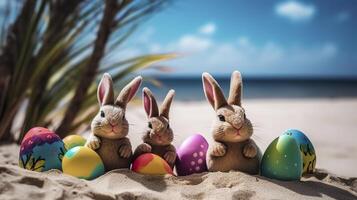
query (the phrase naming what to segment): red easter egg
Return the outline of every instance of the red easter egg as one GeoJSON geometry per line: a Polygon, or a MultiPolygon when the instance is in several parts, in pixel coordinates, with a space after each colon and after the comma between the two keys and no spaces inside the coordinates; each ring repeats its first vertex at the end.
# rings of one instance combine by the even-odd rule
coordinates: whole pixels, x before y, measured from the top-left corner
{"type": "Polygon", "coordinates": [[[135,160],[132,165],[132,170],[138,173],[149,175],[156,175],[173,174],[173,172],[171,168],[166,161],[159,156],[151,153],[146,153],[141,155],[136,159],[135,160]]]}

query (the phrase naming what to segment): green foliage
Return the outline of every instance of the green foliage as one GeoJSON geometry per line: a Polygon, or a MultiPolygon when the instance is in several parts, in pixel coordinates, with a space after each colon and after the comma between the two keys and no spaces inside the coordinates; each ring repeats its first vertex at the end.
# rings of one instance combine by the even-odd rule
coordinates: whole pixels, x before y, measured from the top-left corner
{"type": "MultiPolygon", "coordinates": [[[[114,82],[123,84],[134,72],[150,66],[160,61],[175,58],[174,54],[145,55],[125,60],[108,59],[108,53],[97,59],[107,61],[99,68],[94,68],[95,74],[95,80],[91,80],[86,95],[81,101],[80,110],[76,114],[66,110],[72,99],[76,94],[76,90],[84,73],[83,72],[88,66],[88,62],[93,59],[94,45],[97,39],[101,20],[104,15],[105,3],[114,1],[90,0],[45,0],[39,1],[26,0],[22,1],[10,1],[3,9],[0,24],[0,106],[0,141],[9,138],[10,130],[21,106],[27,103],[25,110],[25,118],[20,131],[19,141],[28,129],[34,126],[41,126],[54,127],[59,126],[64,115],[69,113],[75,115],[75,119],[69,128],[64,131],[68,133],[74,132],[82,125],[87,126],[97,110],[91,108],[97,105],[96,98],[96,82],[104,72],[111,72],[114,82]]],[[[124,43],[137,28],[140,22],[163,7],[165,0],[148,0],[140,1],[125,0],[116,1],[117,5],[114,23],[110,33],[106,51],[112,54],[122,47],[124,43]]]]}

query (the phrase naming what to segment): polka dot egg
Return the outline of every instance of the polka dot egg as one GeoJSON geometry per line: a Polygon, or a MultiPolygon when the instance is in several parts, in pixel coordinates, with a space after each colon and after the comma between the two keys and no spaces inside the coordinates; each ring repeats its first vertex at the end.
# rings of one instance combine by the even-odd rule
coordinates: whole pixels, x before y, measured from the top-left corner
{"type": "Polygon", "coordinates": [[[19,166],[29,170],[41,172],[46,171],[52,169],[57,169],[62,170],[62,166],[61,162],[63,157],[66,152],[66,149],[63,142],[58,135],[46,128],[36,127],[29,130],[26,134],[22,141],[20,148],[19,162],[19,166]]]}
{"type": "Polygon", "coordinates": [[[176,167],[177,175],[182,176],[189,175],[195,173],[199,173],[207,171],[206,158],[206,154],[208,147],[208,143],[205,138],[201,135],[199,134],[195,134],[186,139],[177,150],[177,154],[176,167]]]}

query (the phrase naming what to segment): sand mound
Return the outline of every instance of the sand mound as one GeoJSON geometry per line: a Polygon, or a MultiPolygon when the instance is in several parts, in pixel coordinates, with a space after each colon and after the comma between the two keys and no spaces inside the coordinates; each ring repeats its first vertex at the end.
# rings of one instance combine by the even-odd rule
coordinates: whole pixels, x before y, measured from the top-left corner
{"type": "MultiPolygon", "coordinates": [[[[250,176],[240,172],[220,173],[204,173],[184,177],[162,176],[145,176],[126,170],[118,170],[110,172],[92,181],[82,180],[63,174],[59,171],[51,171],[44,173],[31,172],[17,167],[19,147],[15,145],[0,145],[0,200],[15,199],[97,199],[101,200],[122,199],[163,199],[167,200],[182,199],[333,199],[357,199],[357,178],[346,178],[334,175],[320,169],[312,176],[296,182],[285,182],[273,180],[258,176],[250,176]]],[[[356,99],[339,100],[301,100],[291,101],[262,99],[264,100],[248,100],[246,109],[251,119],[257,126],[255,134],[262,150],[285,129],[291,127],[297,127],[307,131],[318,153],[317,167],[325,168],[337,174],[356,177],[356,127],[356,99]],[[336,140],[336,133],[343,133],[348,140],[336,140]],[[334,117],[331,124],[331,116],[345,116],[343,117],[334,117]],[[295,114],[300,112],[304,111],[303,115],[295,114]]],[[[173,107],[172,125],[175,132],[176,147],[192,133],[202,133],[207,138],[211,137],[209,131],[214,114],[206,102],[176,102],[173,107]],[[194,126],[188,126],[186,122],[195,122],[194,126]],[[195,113],[195,115],[187,115],[187,113],[195,113]]],[[[141,141],[141,133],[147,124],[142,122],[146,117],[141,107],[131,107],[128,117],[133,125],[129,135],[135,148],[141,141]]]]}
{"type": "Polygon", "coordinates": [[[357,199],[356,193],[357,189],[357,182],[356,178],[347,179],[334,176],[319,170],[313,177],[307,178],[299,182],[284,182],[268,179],[263,177],[247,175],[239,172],[219,173],[205,173],[192,175],[183,177],[165,176],[148,176],[142,175],[126,170],[114,170],[92,181],[81,180],[64,174],[57,170],[53,170],[43,173],[39,173],[25,170],[13,165],[6,164],[0,166],[0,199],[94,199],[101,200],[124,199],[238,199],[316,199],[320,198],[335,199],[357,199]]]}

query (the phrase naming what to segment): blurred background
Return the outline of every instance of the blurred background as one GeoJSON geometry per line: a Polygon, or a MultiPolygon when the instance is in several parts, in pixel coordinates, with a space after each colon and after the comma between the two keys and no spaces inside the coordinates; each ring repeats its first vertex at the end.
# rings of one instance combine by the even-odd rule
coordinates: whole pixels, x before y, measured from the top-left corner
{"type": "MultiPolygon", "coordinates": [[[[176,133],[175,146],[179,144],[191,134],[198,132],[210,138],[210,125],[216,115],[205,99],[202,89],[201,74],[206,71],[215,77],[227,95],[231,71],[238,70],[243,74],[244,87],[243,104],[256,132],[253,137],[264,151],[271,141],[289,128],[296,128],[305,132],[314,143],[317,154],[317,166],[347,176],[357,176],[353,168],[357,163],[357,135],[357,2],[352,0],[273,0],[257,1],[227,0],[223,1],[203,0],[188,1],[142,0],[138,1],[126,0],[0,0],[1,47],[0,52],[0,139],[2,143],[20,142],[26,131],[35,126],[49,127],[62,137],[75,133],[88,133],[90,121],[97,113],[96,87],[103,73],[108,72],[114,77],[116,94],[133,77],[139,74],[144,77],[144,85],[150,87],[159,101],[163,99],[169,89],[174,88],[177,92],[171,114],[171,124],[176,133]]],[[[132,123],[130,135],[135,144],[140,143],[140,134],[146,125],[146,117],[140,103],[140,93],[137,98],[128,109],[128,118],[132,123]]]]}
{"type": "Polygon", "coordinates": [[[357,23],[356,18],[357,7],[355,1],[337,1],[333,0],[321,1],[279,1],[269,0],[262,2],[229,0],[222,3],[211,1],[177,1],[169,8],[155,16],[138,32],[128,52],[148,52],[155,53],[165,51],[182,53],[182,58],[167,62],[168,65],[173,67],[174,73],[167,73],[151,72],[154,76],[166,77],[162,81],[178,90],[178,98],[187,100],[194,99],[203,99],[202,92],[198,94],[194,91],[200,89],[201,85],[195,81],[203,71],[207,71],[219,77],[222,86],[229,86],[228,77],[233,70],[238,70],[243,73],[245,80],[245,96],[249,98],[262,97],[327,97],[356,96],[357,60],[356,47],[357,23]]]}

